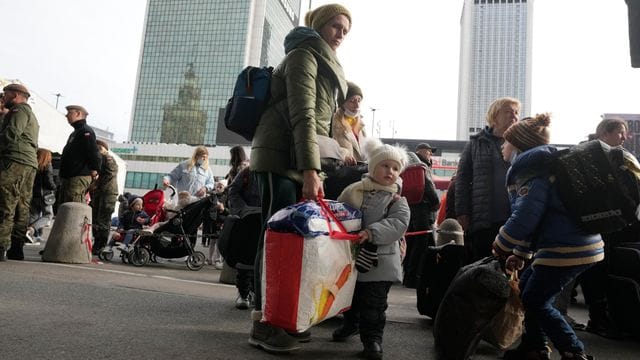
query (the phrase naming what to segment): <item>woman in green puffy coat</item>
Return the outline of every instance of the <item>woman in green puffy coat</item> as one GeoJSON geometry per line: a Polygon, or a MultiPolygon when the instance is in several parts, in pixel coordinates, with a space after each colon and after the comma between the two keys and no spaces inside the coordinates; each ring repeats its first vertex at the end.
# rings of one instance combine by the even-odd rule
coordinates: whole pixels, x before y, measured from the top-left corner
{"type": "MultiPolygon", "coordinates": [[[[351,16],[347,9],[337,3],[318,7],[305,15],[305,27],[296,27],[285,38],[285,58],[274,70],[271,85],[271,100],[261,119],[253,139],[250,166],[256,173],[261,191],[261,200],[263,223],[275,212],[304,198],[314,200],[323,195],[318,136],[329,136],[332,116],[338,104],[344,102],[348,86],[335,52],[345,38],[351,27],[351,16]]],[[[263,237],[261,235],[255,266],[255,309],[252,314],[253,324],[249,343],[271,352],[288,352],[299,348],[299,341],[308,340],[308,334],[288,334],[282,329],[274,327],[260,321],[262,317],[262,304],[261,273],[263,237]]]]}

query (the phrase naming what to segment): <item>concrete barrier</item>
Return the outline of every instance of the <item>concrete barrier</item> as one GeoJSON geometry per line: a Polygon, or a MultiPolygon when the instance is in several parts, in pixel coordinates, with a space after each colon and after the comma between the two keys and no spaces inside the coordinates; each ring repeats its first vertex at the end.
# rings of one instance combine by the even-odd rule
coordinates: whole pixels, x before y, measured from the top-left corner
{"type": "Polygon", "coordinates": [[[92,243],[91,238],[91,232],[92,216],[91,207],[82,203],[68,202],[60,205],[58,209],[54,223],[52,227],[42,254],[42,260],[46,262],[74,263],[79,264],[90,263],[92,258],[90,248],[92,243]]]}

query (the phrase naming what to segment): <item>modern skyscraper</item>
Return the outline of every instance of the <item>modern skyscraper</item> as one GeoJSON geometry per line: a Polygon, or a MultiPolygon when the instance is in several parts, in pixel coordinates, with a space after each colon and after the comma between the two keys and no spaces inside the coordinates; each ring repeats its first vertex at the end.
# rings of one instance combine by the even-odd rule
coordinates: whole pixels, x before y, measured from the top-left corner
{"type": "Polygon", "coordinates": [[[531,61],[533,0],[465,0],[461,20],[460,66],[458,100],[457,140],[467,140],[470,135],[476,133],[486,125],[485,114],[491,102],[497,98],[507,96],[519,99],[522,103],[521,116],[529,115],[531,100],[531,61]]]}
{"type": "Polygon", "coordinates": [[[133,108],[133,115],[129,131],[130,141],[147,142],[169,142],[212,145],[216,143],[217,124],[221,111],[230,96],[238,73],[247,65],[261,66],[278,64],[284,56],[283,42],[286,35],[299,21],[302,0],[149,0],[148,5],[133,108]]]}

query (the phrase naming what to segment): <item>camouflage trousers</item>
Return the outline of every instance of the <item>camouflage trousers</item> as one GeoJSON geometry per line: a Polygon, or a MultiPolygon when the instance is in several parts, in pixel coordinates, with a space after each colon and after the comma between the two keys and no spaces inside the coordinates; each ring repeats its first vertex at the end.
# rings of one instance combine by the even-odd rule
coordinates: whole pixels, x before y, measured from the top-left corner
{"type": "Polygon", "coordinates": [[[95,254],[108,243],[107,242],[111,225],[111,217],[114,212],[117,198],[117,194],[106,194],[98,192],[93,192],[90,205],[92,209],[92,228],[94,240],[93,250],[95,254]]]}
{"type": "Polygon", "coordinates": [[[76,177],[65,178],[61,178],[61,199],[60,203],[71,202],[87,203],[85,201],[85,196],[88,190],[92,180],[90,176],[74,176],[76,177]]]}
{"type": "Polygon", "coordinates": [[[12,243],[21,247],[24,243],[26,239],[26,231],[29,219],[29,211],[34,181],[36,173],[36,169],[30,166],[4,159],[0,159],[0,245],[7,249],[12,243]]]}

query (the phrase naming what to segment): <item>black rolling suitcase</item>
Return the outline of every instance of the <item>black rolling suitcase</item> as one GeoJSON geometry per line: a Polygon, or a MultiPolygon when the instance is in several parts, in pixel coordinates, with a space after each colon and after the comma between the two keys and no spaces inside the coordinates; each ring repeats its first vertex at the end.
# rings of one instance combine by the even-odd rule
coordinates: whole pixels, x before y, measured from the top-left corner
{"type": "Polygon", "coordinates": [[[607,291],[608,309],[611,317],[615,324],[622,330],[630,333],[637,337],[640,336],[640,243],[620,243],[612,246],[609,253],[608,261],[609,267],[609,272],[607,284],[607,291]]]}
{"type": "Polygon", "coordinates": [[[258,212],[249,214],[242,218],[238,216],[232,215],[227,216],[217,243],[220,252],[224,259],[226,264],[235,268],[237,264],[241,264],[250,266],[254,264],[257,251],[258,243],[262,227],[261,213],[258,212]]]}
{"type": "Polygon", "coordinates": [[[423,254],[418,272],[418,284],[416,289],[417,301],[417,308],[419,313],[434,319],[441,302],[446,292],[457,273],[465,264],[466,258],[466,253],[464,245],[447,244],[437,247],[431,246],[426,249],[423,254]]]}
{"type": "Polygon", "coordinates": [[[511,290],[508,279],[499,261],[491,256],[461,268],[453,280],[442,301],[436,315],[433,331],[437,350],[443,358],[454,360],[466,360],[472,358],[480,340],[491,321],[504,307],[507,302],[511,290]]]}

